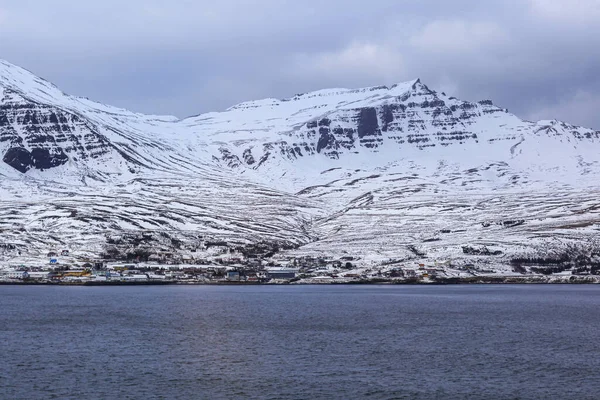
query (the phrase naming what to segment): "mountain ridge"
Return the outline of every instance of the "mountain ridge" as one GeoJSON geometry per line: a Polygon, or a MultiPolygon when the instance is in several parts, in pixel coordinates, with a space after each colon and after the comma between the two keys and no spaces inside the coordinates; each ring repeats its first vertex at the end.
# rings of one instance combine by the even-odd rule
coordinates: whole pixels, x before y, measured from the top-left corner
{"type": "MultiPolygon", "coordinates": [[[[418,79],[389,86],[379,86],[355,89],[325,89],[293,96],[287,99],[265,99],[239,103],[222,112],[211,112],[181,119],[170,116],[148,116],[65,94],[52,84],[2,60],[0,74],[0,85],[18,93],[26,101],[38,102],[83,117],[111,143],[118,142],[122,155],[135,151],[139,145],[169,148],[185,159],[193,159],[187,151],[177,151],[182,144],[172,140],[174,136],[187,136],[182,147],[211,149],[207,155],[210,160],[231,167],[259,168],[267,161],[280,158],[291,160],[307,155],[323,154],[331,159],[364,147],[377,150],[383,143],[393,141],[400,147],[411,145],[419,149],[438,146],[448,146],[457,142],[462,146],[465,142],[482,140],[493,141],[512,140],[514,147],[522,130],[529,129],[533,135],[545,129],[550,133],[564,135],[569,133],[576,138],[597,139],[599,132],[559,122],[541,121],[532,123],[522,120],[487,100],[468,102],[431,90],[418,79]],[[491,127],[500,132],[499,125],[513,125],[498,137],[490,137],[484,123],[497,125],[491,127]],[[487,117],[495,113],[496,121],[487,117]]],[[[133,171],[140,165],[155,164],[153,156],[137,154],[119,164],[133,171]]],[[[60,165],[70,156],[59,153],[55,164],[60,165]]],[[[55,167],[51,161],[43,166],[55,167]]],[[[79,155],[85,159],[85,154],[80,151],[79,155]]]]}
{"type": "MultiPolygon", "coordinates": [[[[105,250],[111,236],[151,231],[148,245],[172,249],[172,243],[197,243],[200,239],[246,245],[267,242],[296,254],[341,254],[355,250],[365,263],[391,258],[417,259],[421,253],[433,257],[464,259],[461,247],[494,243],[507,256],[537,244],[549,234],[572,240],[593,235],[597,220],[594,196],[600,165],[600,132],[554,120],[524,121],[488,99],[470,103],[431,89],[419,79],[393,85],[354,89],[325,89],[284,98],[242,102],[221,112],[211,112],[185,118],[144,115],[65,94],[54,85],[0,59],[0,228],[7,244],[24,253],[44,254],[46,248],[67,242],[83,254],[96,255],[105,250]],[[524,220],[518,225],[503,222],[524,220]]],[[[505,265],[504,255],[493,262],[505,265]]]]}

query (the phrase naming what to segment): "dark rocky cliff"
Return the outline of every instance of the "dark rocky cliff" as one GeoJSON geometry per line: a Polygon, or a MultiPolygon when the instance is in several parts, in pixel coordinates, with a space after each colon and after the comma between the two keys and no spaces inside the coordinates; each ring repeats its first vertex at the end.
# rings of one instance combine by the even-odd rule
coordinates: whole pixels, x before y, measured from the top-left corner
{"type": "Polygon", "coordinates": [[[96,158],[109,153],[111,149],[110,142],[93,127],[89,122],[75,114],[56,108],[27,100],[18,94],[10,90],[0,88],[0,142],[6,149],[2,157],[2,161],[19,171],[24,173],[33,168],[41,170],[53,168],[67,163],[70,159],[74,161],[96,158]]]}

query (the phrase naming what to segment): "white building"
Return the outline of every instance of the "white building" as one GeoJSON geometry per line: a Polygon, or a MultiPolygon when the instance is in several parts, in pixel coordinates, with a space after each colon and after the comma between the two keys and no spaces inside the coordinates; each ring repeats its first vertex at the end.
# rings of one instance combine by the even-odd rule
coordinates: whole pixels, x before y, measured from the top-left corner
{"type": "Polygon", "coordinates": [[[148,276],[145,274],[135,274],[133,275],[128,275],[124,276],[124,280],[129,281],[146,281],[148,280],[148,276]]]}
{"type": "Polygon", "coordinates": [[[30,271],[29,273],[28,271],[29,278],[34,279],[48,279],[49,277],[50,272],[48,271],[30,271]]]}
{"type": "Polygon", "coordinates": [[[1,277],[9,279],[18,279],[22,280],[28,278],[29,276],[28,272],[24,271],[10,270],[0,270],[0,277],[1,277]]]}

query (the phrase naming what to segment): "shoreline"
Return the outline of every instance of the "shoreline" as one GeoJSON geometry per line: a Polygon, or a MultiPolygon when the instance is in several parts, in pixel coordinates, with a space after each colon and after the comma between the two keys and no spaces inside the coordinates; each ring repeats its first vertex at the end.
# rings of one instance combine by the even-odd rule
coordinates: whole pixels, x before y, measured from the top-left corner
{"type": "Polygon", "coordinates": [[[517,276],[503,277],[482,276],[478,277],[458,278],[444,278],[426,281],[412,280],[389,280],[379,279],[367,280],[316,282],[311,281],[307,282],[296,281],[292,282],[237,282],[233,281],[211,282],[163,281],[137,281],[133,282],[115,281],[109,282],[105,281],[71,282],[16,281],[0,281],[0,285],[23,286],[156,286],[179,285],[208,286],[255,286],[312,285],[403,285],[426,286],[489,284],[546,284],[550,285],[563,284],[576,284],[581,285],[600,284],[600,277],[586,276],[553,277],[537,276],[533,277],[517,276]]]}

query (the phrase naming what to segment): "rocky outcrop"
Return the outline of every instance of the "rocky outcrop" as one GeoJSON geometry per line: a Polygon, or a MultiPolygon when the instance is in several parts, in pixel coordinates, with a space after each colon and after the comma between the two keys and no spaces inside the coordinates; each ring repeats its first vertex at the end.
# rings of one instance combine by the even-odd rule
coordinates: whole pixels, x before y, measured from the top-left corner
{"type": "Polygon", "coordinates": [[[84,161],[90,159],[98,158],[111,152],[112,148],[110,142],[93,127],[89,122],[75,114],[53,107],[30,101],[8,89],[0,89],[1,96],[0,103],[0,144],[7,148],[3,155],[3,161],[20,172],[24,173],[31,169],[45,170],[65,164],[69,159],[84,161]]]}
{"type": "MultiPolygon", "coordinates": [[[[459,145],[469,142],[479,142],[478,132],[469,128],[483,118],[495,114],[507,114],[506,110],[496,107],[489,99],[475,103],[465,102],[433,91],[417,80],[408,91],[399,96],[391,97],[381,105],[328,112],[326,116],[308,122],[300,129],[289,134],[289,138],[275,143],[270,143],[265,148],[270,155],[266,158],[273,157],[273,148],[279,148],[278,154],[289,159],[317,154],[333,159],[338,159],[345,153],[366,151],[377,152],[385,144],[400,149],[410,146],[421,150],[430,147],[459,145]]],[[[231,166],[231,155],[227,154],[222,159],[231,166]]],[[[256,167],[256,164],[245,161],[248,166],[256,167]]],[[[492,140],[504,140],[503,136],[492,140]]],[[[514,139],[514,133],[508,137],[514,139]]]]}
{"type": "Polygon", "coordinates": [[[48,169],[62,165],[68,161],[68,157],[61,148],[56,148],[52,154],[49,149],[42,148],[35,148],[30,151],[22,147],[12,147],[3,155],[3,161],[20,172],[25,173],[32,168],[43,170],[48,169]]]}

